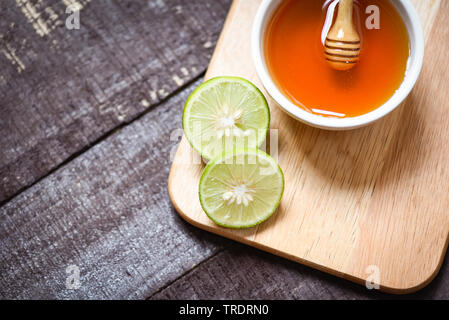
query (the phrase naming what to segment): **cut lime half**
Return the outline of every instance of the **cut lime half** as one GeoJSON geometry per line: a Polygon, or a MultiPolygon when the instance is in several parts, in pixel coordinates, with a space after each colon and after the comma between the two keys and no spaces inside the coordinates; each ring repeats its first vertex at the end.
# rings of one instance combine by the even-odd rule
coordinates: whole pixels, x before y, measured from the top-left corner
{"type": "Polygon", "coordinates": [[[270,121],[270,112],[266,99],[259,89],[250,82],[242,78],[225,76],[210,79],[196,88],[186,101],[183,114],[183,126],[185,134],[192,147],[208,160],[220,155],[225,151],[247,148],[258,148],[265,139],[270,121]]]}
{"type": "Polygon", "coordinates": [[[246,228],[254,226],[264,221],[270,217],[279,205],[284,189],[284,179],[282,171],[274,159],[262,151],[253,149],[238,151],[216,158],[207,165],[201,177],[199,188],[199,195],[201,206],[210,219],[220,226],[232,228],[246,228]]]}

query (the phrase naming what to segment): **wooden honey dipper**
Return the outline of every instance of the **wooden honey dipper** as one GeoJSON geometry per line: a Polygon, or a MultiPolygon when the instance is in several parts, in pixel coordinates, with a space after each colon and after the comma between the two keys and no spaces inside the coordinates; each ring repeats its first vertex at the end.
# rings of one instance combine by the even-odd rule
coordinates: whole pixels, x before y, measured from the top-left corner
{"type": "Polygon", "coordinates": [[[361,45],[360,44],[360,38],[353,24],[353,0],[339,0],[338,13],[335,23],[327,35],[325,42],[325,56],[327,61],[331,67],[337,70],[348,70],[355,66],[359,58],[361,45]]]}

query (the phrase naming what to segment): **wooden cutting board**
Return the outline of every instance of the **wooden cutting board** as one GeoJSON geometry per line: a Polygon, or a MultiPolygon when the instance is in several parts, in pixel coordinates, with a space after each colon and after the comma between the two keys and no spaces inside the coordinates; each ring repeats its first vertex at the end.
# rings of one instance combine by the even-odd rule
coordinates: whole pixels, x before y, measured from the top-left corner
{"type": "MultiPolygon", "coordinates": [[[[296,121],[283,113],[273,101],[269,101],[272,115],[271,129],[279,135],[278,161],[285,174],[285,191],[279,209],[269,220],[256,227],[245,230],[232,230],[220,227],[211,222],[201,209],[198,198],[198,183],[204,165],[197,164],[198,157],[183,136],[173,162],[169,179],[169,192],[173,203],[180,215],[191,224],[209,231],[362,284],[368,279],[380,283],[381,290],[396,293],[410,293],[423,287],[435,277],[441,265],[448,244],[449,228],[449,80],[449,1],[441,0],[426,1],[412,0],[421,17],[427,42],[424,66],[418,83],[404,104],[387,117],[368,127],[351,131],[335,132],[316,129],[296,121]]],[[[230,11],[206,76],[234,75],[247,78],[263,89],[254,69],[250,53],[250,34],[253,19],[261,0],[235,0],[230,11]]]]}

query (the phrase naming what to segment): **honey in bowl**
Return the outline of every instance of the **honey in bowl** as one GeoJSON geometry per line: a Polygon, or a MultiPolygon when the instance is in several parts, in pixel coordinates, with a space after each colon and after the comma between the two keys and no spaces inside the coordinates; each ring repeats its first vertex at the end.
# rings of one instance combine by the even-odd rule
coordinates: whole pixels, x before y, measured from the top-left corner
{"type": "Polygon", "coordinates": [[[409,40],[406,27],[400,15],[389,0],[355,0],[354,5],[354,23],[361,39],[360,58],[356,66],[349,70],[341,71],[332,69],[324,57],[324,49],[322,41],[322,32],[330,1],[320,0],[285,0],[275,12],[268,25],[265,40],[265,53],[267,65],[272,77],[277,85],[290,100],[299,107],[309,112],[323,116],[352,117],[363,115],[379,107],[392,97],[403,81],[409,56],[409,40]],[[372,18],[366,12],[366,8],[373,5],[379,8],[379,28],[368,28],[366,20],[372,18]]]}

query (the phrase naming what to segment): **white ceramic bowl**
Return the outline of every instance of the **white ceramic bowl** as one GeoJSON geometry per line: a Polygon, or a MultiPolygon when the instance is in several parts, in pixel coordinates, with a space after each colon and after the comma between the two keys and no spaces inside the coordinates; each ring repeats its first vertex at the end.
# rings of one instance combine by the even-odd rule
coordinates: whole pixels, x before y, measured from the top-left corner
{"type": "Polygon", "coordinates": [[[257,73],[263,85],[268,93],[278,104],[281,108],[293,117],[305,123],[315,127],[332,130],[341,130],[352,129],[364,126],[381,118],[399,106],[408,95],[415,84],[420,73],[422,67],[424,55],[424,38],[421,24],[417,12],[409,0],[392,0],[392,2],[400,14],[407,28],[410,41],[410,54],[404,79],[400,87],[388,101],[376,109],[360,116],[343,118],[326,117],[310,113],[302,109],[296,105],[287,98],[276,85],[271,76],[266,65],[264,47],[265,32],[267,25],[276,9],[283,0],[263,0],[257,12],[253,26],[251,41],[253,61],[255,65],[257,73]]]}

